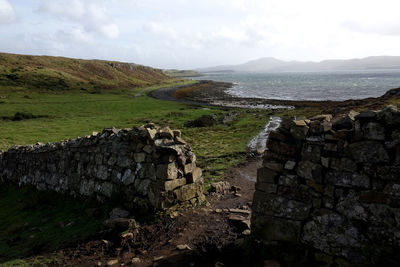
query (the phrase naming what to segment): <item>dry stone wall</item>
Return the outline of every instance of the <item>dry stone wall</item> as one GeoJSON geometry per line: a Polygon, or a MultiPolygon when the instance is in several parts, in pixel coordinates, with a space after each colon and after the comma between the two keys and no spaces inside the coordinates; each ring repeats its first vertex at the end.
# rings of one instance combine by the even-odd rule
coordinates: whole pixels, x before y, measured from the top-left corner
{"type": "Polygon", "coordinates": [[[304,120],[285,120],[277,131],[270,133],[262,168],[259,169],[253,203],[252,230],[255,237],[269,244],[273,243],[300,244],[304,247],[308,247],[333,261],[337,258],[346,260],[357,265],[375,265],[396,258],[400,247],[400,112],[395,106],[389,106],[380,111],[354,112],[333,118],[329,115],[323,115],[304,120]]]}
{"type": "Polygon", "coordinates": [[[159,127],[151,124],[137,128],[118,130],[114,128],[106,129],[102,132],[72,140],[53,143],[24,146],[15,146],[6,151],[0,151],[0,181],[15,183],[21,185],[32,185],[41,190],[52,190],[77,196],[94,197],[101,201],[106,201],[112,198],[120,200],[122,205],[130,209],[140,208],[146,211],[157,209],[173,209],[183,205],[194,204],[204,202],[202,174],[201,169],[196,166],[196,158],[189,146],[182,140],[180,131],[173,131],[167,127],[159,127]]]}

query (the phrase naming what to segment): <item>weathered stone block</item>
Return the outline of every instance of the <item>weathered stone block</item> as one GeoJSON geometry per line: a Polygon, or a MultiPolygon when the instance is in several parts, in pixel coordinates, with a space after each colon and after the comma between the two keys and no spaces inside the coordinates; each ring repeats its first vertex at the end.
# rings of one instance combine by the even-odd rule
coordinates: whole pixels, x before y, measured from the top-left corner
{"type": "Polygon", "coordinates": [[[290,158],[287,156],[283,155],[267,150],[264,155],[264,161],[268,161],[270,160],[283,162],[288,160],[290,158]]]}
{"type": "Polygon", "coordinates": [[[326,211],[322,211],[322,212],[313,216],[311,220],[305,223],[301,240],[307,244],[312,246],[326,253],[356,260],[352,257],[357,257],[356,261],[360,261],[362,257],[360,253],[361,248],[364,246],[366,239],[359,230],[358,228],[348,222],[345,217],[334,212],[326,211]],[[337,244],[334,246],[330,245],[332,244],[337,244]]]}
{"type": "Polygon", "coordinates": [[[338,147],[336,143],[325,143],[324,148],[325,151],[330,151],[334,152],[338,151],[338,147]]]}
{"type": "Polygon", "coordinates": [[[295,200],[293,200],[280,196],[281,195],[266,194],[256,190],[254,197],[253,206],[253,211],[258,214],[262,214],[267,215],[296,220],[303,220],[307,218],[311,209],[311,203],[306,203],[295,200]]]}
{"type": "Polygon", "coordinates": [[[146,153],[135,153],[133,156],[135,160],[135,162],[142,163],[140,162],[145,162],[146,160],[146,153]]]}
{"type": "Polygon", "coordinates": [[[276,131],[272,131],[269,133],[269,137],[268,138],[280,141],[285,141],[287,139],[286,135],[283,134],[276,131]]]}
{"type": "Polygon", "coordinates": [[[177,179],[166,181],[164,184],[164,190],[167,191],[171,191],[178,187],[182,186],[186,184],[186,179],[184,178],[182,179],[177,179]]]}
{"type": "Polygon", "coordinates": [[[276,193],[277,191],[277,186],[276,184],[264,183],[256,183],[255,186],[256,190],[258,190],[267,193],[276,193]]]}
{"type": "Polygon", "coordinates": [[[285,169],[288,170],[293,170],[295,168],[296,164],[296,162],[294,161],[290,161],[290,160],[286,162],[284,166],[285,169]]]}
{"type": "Polygon", "coordinates": [[[150,145],[146,145],[143,147],[143,151],[147,153],[147,154],[151,154],[153,151],[153,147],[150,145]]]}
{"type": "Polygon", "coordinates": [[[277,177],[277,173],[269,169],[264,167],[265,168],[261,168],[257,169],[257,184],[258,182],[263,183],[275,183],[275,177],[277,177]]]}
{"type": "Polygon", "coordinates": [[[213,192],[223,194],[229,193],[229,191],[231,187],[229,183],[230,182],[224,181],[220,181],[222,182],[216,182],[211,184],[210,191],[213,192]]]}
{"type": "Polygon", "coordinates": [[[303,178],[308,179],[312,179],[318,182],[322,182],[322,166],[318,164],[308,161],[302,161],[300,162],[299,162],[297,167],[296,170],[297,175],[303,178]]]}
{"type": "Polygon", "coordinates": [[[291,145],[281,142],[272,139],[268,139],[267,144],[267,149],[273,152],[283,155],[289,156],[293,156],[295,155],[297,150],[295,146],[291,145]]]}
{"type": "Polygon", "coordinates": [[[278,172],[283,170],[283,164],[278,162],[272,161],[265,161],[263,164],[263,166],[271,170],[276,171],[278,172]]]}
{"type": "Polygon", "coordinates": [[[253,234],[262,240],[277,241],[297,242],[299,240],[301,231],[301,222],[297,221],[293,221],[277,218],[270,216],[258,216],[252,220],[251,225],[253,234]]]}
{"type": "Polygon", "coordinates": [[[194,198],[202,194],[202,185],[200,184],[187,184],[173,191],[178,201],[186,201],[194,198]]]}
{"type": "Polygon", "coordinates": [[[357,165],[354,161],[347,158],[331,158],[330,161],[330,167],[335,170],[344,171],[355,172],[357,169],[357,165]]]}
{"type": "Polygon", "coordinates": [[[288,186],[296,187],[300,184],[299,179],[300,178],[296,175],[281,175],[278,180],[278,184],[288,186]]]}
{"type": "Polygon", "coordinates": [[[160,179],[176,179],[178,176],[178,170],[175,162],[168,164],[163,164],[157,165],[156,170],[156,177],[160,179]]]}
{"type": "Polygon", "coordinates": [[[387,184],[384,190],[384,193],[394,196],[399,197],[400,195],[400,184],[393,183],[389,183],[388,186],[387,184]]]}
{"type": "Polygon", "coordinates": [[[353,157],[356,162],[370,163],[389,162],[389,157],[386,151],[381,143],[374,141],[365,141],[361,142],[357,142],[349,145],[350,151],[353,157]]]}
{"type": "Polygon", "coordinates": [[[369,122],[363,127],[362,128],[363,134],[366,139],[372,140],[376,140],[381,141],[385,140],[385,129],[380,123],[374,122],[369,122]]]}
{"type": "Polygon", "coordinates": [[[197,183],[202,181],[201,178],[202,174],[202,170],[200,168],[196,167],[197,168],[194,168],[192,172],[187,175],[187,182],[190,183],[197,183]]]}
{"type": "Polygon", "coordinates": [[[298,140],[304,140],[306,137],[309,130],[309,128],[305,122],[303,121],[294,121],[294,123],[290,128],[290,132],[293,137],[298,140]]]}
{"type": "Polygon", "coordinates": [[[337,186],[349,187],[366,188],[370,188],[370,179],[368,176],[361,174],[342,171],[337,171],[329,170],[326,174],[325,179],[325,183],[337,186]]]}
{"type": "Polygon", "coordinates": [[[304,144],[303,147],[301,157],[302,155],[302,160],[307,161],[319,162],[320,161],[321,153],[321,146],[317,145],[308,144],[304,144]]]}

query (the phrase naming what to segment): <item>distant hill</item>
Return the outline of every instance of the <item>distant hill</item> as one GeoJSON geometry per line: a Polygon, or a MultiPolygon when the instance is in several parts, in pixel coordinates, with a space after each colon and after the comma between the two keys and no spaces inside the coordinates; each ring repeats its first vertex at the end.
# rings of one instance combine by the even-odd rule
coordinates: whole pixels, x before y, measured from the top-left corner
{"type": "Polygon", "coordinates": [[[201,74],[193,70],[185,70],[169,69],[165,69],[167,70],[163,70],[164,74],[165,74],[171,77],[196,77],[201,76],[201,74]]]}
{"type": "Polygon", "coordinates": [[[342,60],[325,60],[320,62],[288,61],[284,61],[269,57],[250,61],[243,64],[235,65],[226,65],[207,68],[197,69],[198,72],[217,72],[227,70],[241,72],[299,72],[303,71],[307,72],[318,71],[336,71],[357,70],[380,69],[400,69],[400,57],[390,56],[376,56],[374,57],[370,57],[358,59],[342,60]]]}
{"type": "Polygon", "coordinates": [[[135,64],[112,61],[96,60],[87,60],[59,57],[23,55],[0,53],[0,87],[17,88],[19,87],[36,90],[83,90],[91,92],[95,92],[107,90],[124,90],[155,85],[160,84],[171,78],[163,73],[162,70],[135,64]]]}

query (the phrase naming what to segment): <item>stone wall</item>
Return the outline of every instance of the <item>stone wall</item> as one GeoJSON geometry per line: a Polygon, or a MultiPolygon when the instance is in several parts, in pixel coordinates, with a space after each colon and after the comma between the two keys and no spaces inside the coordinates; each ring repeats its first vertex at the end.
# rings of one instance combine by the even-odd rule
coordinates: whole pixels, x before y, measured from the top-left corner
{"type": "Polygon", "coordinates": [[[53,143],[24,146],[15,146],[6,151],[0,151],[0,181],[24,185],[32,185],[41,190],[52,190],[76,196],[95,197],[102,202],[111,199],[118,199],[122,205],[130,209],[139,208],[146,210],[161,209],[172,209],[179,206],[200,203],[204,200],[201,171],[196,165],[196,157],[192,152],[189,145],[182,140],[180,131],[173,131],[166,127],[159,127],[151,124],[138,128],[118,130],[114,129],[106,129],[102,132],[72,140],[53,143]]]}
{"type": "Polygon", "coordinates": [[[285,120],[277,131],[270,133],[262,168],[259,169],[253,203],[252,229],[254,236],[268,244],[299,244],[325,256],[332,260],[336,258],[345,259],[354,264],[376,264],[392,260],[400,250],[400,113],[395,106],[389,106],[381,111],[354,112],[333,118],[329,115],[323,115],[304,120],[285,120]]]}

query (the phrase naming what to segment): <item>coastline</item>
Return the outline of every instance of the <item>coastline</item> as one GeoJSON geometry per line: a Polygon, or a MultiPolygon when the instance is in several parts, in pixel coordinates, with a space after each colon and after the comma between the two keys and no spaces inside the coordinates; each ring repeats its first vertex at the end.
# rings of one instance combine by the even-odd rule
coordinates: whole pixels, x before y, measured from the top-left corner
{"type": "Polygon", "coordinates": [[[181,102],[191,104],[215,106],[230,108],[256,108],[269,110],[286,109],[317,108],[322,109],[323,112],[332,113],[340,113],[348,111],[352,109],[378,109],[388,104],[388,100],[392,98],[396,98],[400,97],[400,88],[392,89],[382,96],[375,98],[368,98],[355,100],[351,99],[342,101],[324,100],[326,101],[300,100],[286,100],[272,99],[250,98],[244,98],[231,95],[226,91],[234,85],[232,83],[220,82],[209,80],[201,80],[194,84],[174,87],[161,88],[151,92],[148,95],[155,98],[164,100],[181,102]]]}

